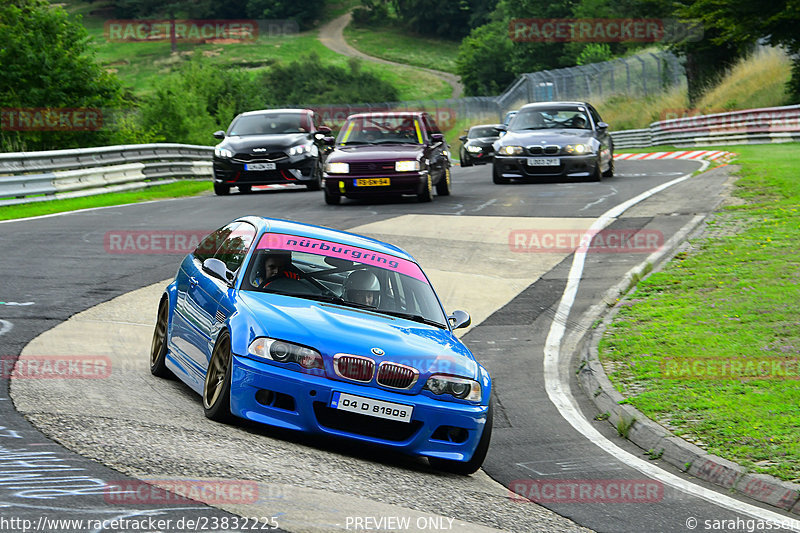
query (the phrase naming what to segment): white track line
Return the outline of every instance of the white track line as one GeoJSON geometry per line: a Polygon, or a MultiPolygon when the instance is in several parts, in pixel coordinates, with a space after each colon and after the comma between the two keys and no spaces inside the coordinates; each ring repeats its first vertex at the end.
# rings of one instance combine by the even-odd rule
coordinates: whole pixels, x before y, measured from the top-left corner
{"type": "MultiPolygon", "coordinates": [[[[681,491],[704,499],[713,504],[757,519],[790,525],[792,531],[800,531],[800,521],[732,498],[720,492],[702,487],[664,470],[622,449],[604,436],[584,418],[571,394],[568,378],[559,374],[560,345],[566,330],[566,322],[575,299],[584,267],[586,252],[584,248],[576,250],[565,288],[546,341],[544,351],[544,375],[547,394],[563,418],[592,443],[643,474],[681,491]]],[[[688,179],[692,174],[687,174],[649,190],[611,209],[599,217],[585,233],[582,242],[590,242],[591,235],[604,227],[630,207],[669,187],[688,179]]],[[[700,172],[705,170],[710,163],[703,160],[700,172]]]]}

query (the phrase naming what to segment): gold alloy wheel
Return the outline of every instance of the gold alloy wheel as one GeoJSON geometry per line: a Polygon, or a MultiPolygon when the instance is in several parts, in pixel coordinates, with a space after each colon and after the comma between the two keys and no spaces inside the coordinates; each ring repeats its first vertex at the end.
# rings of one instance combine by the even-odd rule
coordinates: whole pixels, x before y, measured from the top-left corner
{"type": "Polygon", "coordinates": [[[217,344],[212,355],[206,375],[203,392],[203,397],[204,407],[208,409],[215,405],[219,399],[219,397],[225,387],[225,382],[230,362],[230,342],[227,337],[217,344]]]}
{"type": "Polygon", "coordinates": [[[151,347],[151,351],[150,362],[151,368],[156,365],[163,350],[166,339],[168,315],[168,310],[167,305],[163,304],[160,307],[154,332],[151,347]]]}

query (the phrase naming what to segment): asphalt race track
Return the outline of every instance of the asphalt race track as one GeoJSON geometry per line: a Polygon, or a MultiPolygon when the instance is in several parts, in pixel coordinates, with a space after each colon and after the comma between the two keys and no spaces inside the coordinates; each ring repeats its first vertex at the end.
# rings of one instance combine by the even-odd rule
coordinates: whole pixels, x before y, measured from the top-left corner
{"type": "MultiPolygon", "coordinates": [[[[555,319],[565,327],[561,353],[595,321],[589,310],[652,250],[610,249],[588,254],[568,317],[556,316],[575,256],[568,250],[538,248],[546,237],[576,235],[613,207],[701,167],[697,161],[617,161],[617,176],[599,182],[492,185],[489,167],[453,168],[453,194],[423,205],[411,200],[373,203],[345,201],[339,206],[325,206],[321,193],[289,189],[223,197],[208,196],[114,207],[0,224],[0,365],[0,518],[38,521],[62,518],[173,520],[146,530],[231,530],[241,517],[261,517],[285,531],[530,531],[687,532],[692,521],[717,520],[740,520],[742,532],[760,512],[753,501],[735,501],[724,491],[700,498],[696,489],[717,490],[655,460],[648,462],[683,480],[678,484],[631,466],[624,452],[643,458],[643,451],[618,436],[608,422],[592,420],[597,412],[575,380],[576,361],[546,358],[555,319]],[[147,361],[159,292],[177,268],[182,256],[144,247],[116,250],[109,235],[209,231],[245,213],[286,218],[375,236],[410,250],[430,276],[448,311],[460,308],[472,313],[473,325],[462,338],[494,377],[497,409],[492,444],[482,472],[466,478],[430,470],[425,461],[334,441],[320,441],[247,423],[229,427],[204,419],[200,398],[180,383],[151,377],[147,361]],[[135,487],[137,478],[171,490],[190,479],[254,490],[255,497],[221,497],[206,505],[187,500],[131,501],[108,487],[135,487]],[[29,360],[44,356],[95,357],[105,365],[94,379],[8,379],[12,359],[29,360]],[[644,487],[644,493],[611,504],[558,496],[534,505],[507,491],[559,486],[559,481],[600,486],[644,487]],[[579,413],[603,437],[589,439],[563,413],[579,413]],[[556,392],[569,399],[567,406],[553,403],[556,392]]],[[[719,203],[729,180],[726,166],[680,182],[636,204],[611,221],[607,229],[654,235],[665,240],[696,223],[719,203]]],[[[126,530],[121,527],[57,529],[53,531],[126,530]]],[[[0,522],[1,531],[16,529],[0,522]]]]}

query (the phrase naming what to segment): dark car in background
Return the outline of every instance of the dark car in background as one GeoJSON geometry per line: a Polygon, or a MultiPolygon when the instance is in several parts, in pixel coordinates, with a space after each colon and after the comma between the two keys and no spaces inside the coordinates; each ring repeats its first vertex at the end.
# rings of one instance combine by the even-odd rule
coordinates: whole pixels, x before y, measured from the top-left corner
{"type": "Polygon", "coordinates": [[[243,113],[234,118],[226,132],[216,131],[213,136],[223,141],[215,147],[213,159],[214,190],[217,195],[226,195],[234,185],[240,192],[248,193],[254,185],[285,183],[305,185],[309,190],[319,190],[321,186],[326,138],[331,132],[329,127],[320,125],[316,114],[311,109],[278,109],[253,111],[243,113]]]}
{"type": "Polygon", "coordinates": [[[414,195],[423,203],[433,200],[433,188],[439,196],[449,195],[451,185],[449,148],[442,133],[430,115],[425,112],[407,111],[354,114],[348,117],[337,137],[334,150],[327,157],[324,175],[324,190],[326,203],[333,205],[339,204],[342,197],[357,199],[361,198],[414,195]]]}
{"type": "Polygon", "coordinates": [[[504,134],[494,143],[493,178],[494,183],[507,183],[513,179],[530,181],[559,178],[601,180],[602,176],[611,177],[614,171],[613,143],[608,130],[610,126],[603,121],[598,113],[590,104],[583,102],[546,102],[524,105],[515,115],[504,134]]]}
{"type": "Polygon", "coordinates": [[[488,125],[478,125],[471,127],[466,135],[459,138],[462,142],[460,150],[460,165],[464,167],[491,162],[494,154],[493,143],[499,139],[501,131],[496,123],[488,125]]]}

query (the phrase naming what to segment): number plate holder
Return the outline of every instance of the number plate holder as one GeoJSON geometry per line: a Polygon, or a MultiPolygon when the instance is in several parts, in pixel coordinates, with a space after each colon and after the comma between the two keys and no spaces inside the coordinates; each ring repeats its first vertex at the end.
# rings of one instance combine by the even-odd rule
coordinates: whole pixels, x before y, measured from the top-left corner
{"type": "Polygon", "coordinates": [[[413,411],[413,406],[390,402],[334,391],[331,398],[330,408],[391,420],[403,422],[410,422],[413,411]]]}

